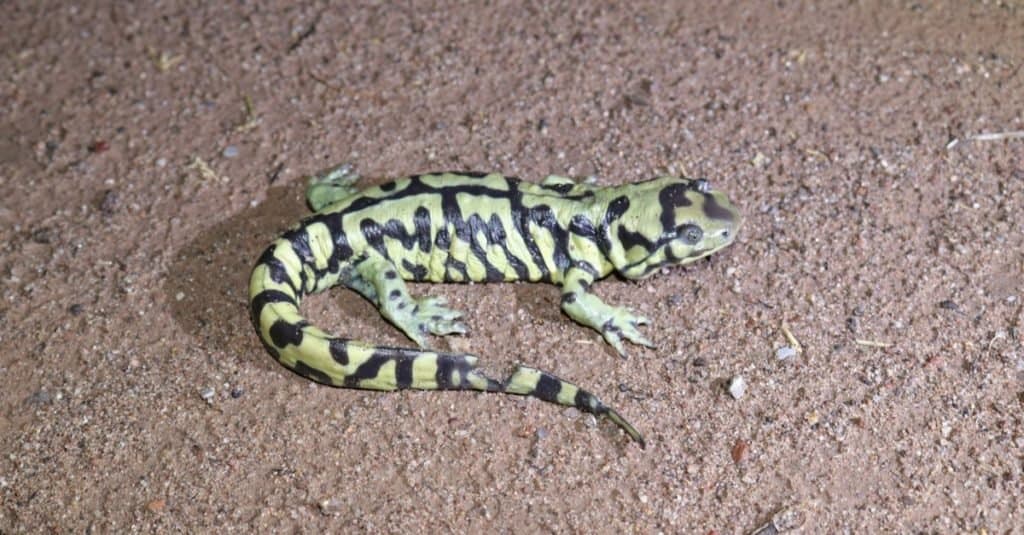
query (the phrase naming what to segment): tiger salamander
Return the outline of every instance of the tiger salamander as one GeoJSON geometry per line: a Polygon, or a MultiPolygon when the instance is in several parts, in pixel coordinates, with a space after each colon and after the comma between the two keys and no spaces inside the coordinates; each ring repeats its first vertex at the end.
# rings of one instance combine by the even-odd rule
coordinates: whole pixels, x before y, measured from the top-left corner
{"type": "Polygon", "coordinates": [[[387,391],[399,389],[472,390],[528,395],[609,418],[643,447],[645,439],[618,413],[587,391],[548,372],[520,365],[504,382],[490,378],[477,368],[477,356],[427,349],[427,336],[467,332],[461,313],[448,307],[443,299],[411,297],[404,281],[455,282],[527,281],[552,283],[561,286],[561,308],[570,318],[597,331],[623,356],[625,352],[623,341],[653,347],[637,327],[650,322],[627,309],[606,304],[589,290],[593,281],[615,273],[627,279],[641,279],[665,266],[686,264],[716,252],[733,241],[742,217],[724,194],[711,189],[706,180],[663,177],[639,183],[602,187],[552,175],[538,185],[495,173],[441,173],[412,176],[357,192],[353,185],[358,177],[349,166],[339,166],[312,177],[306,198],[315,213],[284,234],[262,254],[251,275],[249,291],[252,320],[264,345],[280,363],[301,375],[325,385],[387,391]],[[298,310],[303,296],[343,284],[376,305],[382,315],[418,345],[419,349],[383,346],[330,334],[309,323],[298,310]]]}

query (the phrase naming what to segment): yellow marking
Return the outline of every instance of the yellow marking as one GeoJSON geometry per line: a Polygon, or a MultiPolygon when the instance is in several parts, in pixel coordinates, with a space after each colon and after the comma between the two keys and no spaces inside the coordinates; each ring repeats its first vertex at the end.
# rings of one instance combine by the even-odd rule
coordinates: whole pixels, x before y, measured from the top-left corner
{"type": "Polygon", "coordinates": [[[318,281],[316,275],[311,266],[307,265],[303,265],[302,271],[305,275],[306,284],[304,289],[308,293],[313,293],[317,288],[318,281]]]}
{"type": "Polygon", "coordinates": [[[252,297],[265,290],[276,290],[294,298],[296,297],[290,286],[286,284],[275,282],[270,276],[269,268],[264,264],[260,264],[255,267],[250,280],[249,296],[252,297]]]}
{"type": "Polygon", "coordinates": [[[453,368],[448,379],[449,384],[456,385],[460,385],[462,381],[462,377],[461,372],[457,369],[453,368]]]}
{"type": "Polygon", "coordinates": [[[467,378],[469,383],[474,389],[484,391],[488,389],[489,384],[486,378],[477,373],[470,371],[467,378]]]}
{"type": "Polygon", "coordinates": [[[575,399],[579,388],[572,384],[563,381],[559,381],[560,385],[560,390],[557,397],[558,403],[569,406],[575,406],[575,399]]]}
{"type": "Polygon", "coordinates": [[[380,367],[376,375],[372,378],[364,379],[359,382],[359,387],[364,388],[378,390],[395,390],[397,387],[396,363],[393,359],[389,359],[380,367]]]}
{"type": "Polygon", "coordinates": [[[428,278],[434,281],[442,281],[444,276],[445,264],[448,254],[447,252],[435,248],[429,256],[427,261],[425,264],[428,270],[428,278]]]}
{"type": "Polygon", "coordinates": [[[314,332],[310,332],[309,328],[304,328],[302,342],[298,347],[297,352],[303,356],[308,365],[325,373],[340,380],[338,366],[330,355],[329,342],[325,337],[317,336],[314,332]]]}
{"type": "Polygon", "coordinates": [[[360,342],[350,341],[347,346],[349,361],[349,369],[353,371],[372,357],[375,347],[372,345],[360,342]]]}
{"type": "Polygon", "coordinates": [[[531,368],[520,366],[514,373],[504,391],[515,394],[527,395],[533,392],[536,388],[541,376],[541,371],[531,368]]]}
{"type": "Polygon", "coordinates": [[[490,245],[485,248],[485,257],[489,263],[503,274],[504,281],[513,280],[517,277],[515,270],[513,269],[501,247],[497,245],[490,245]]]}
{"type": "Polygon", "coordinates": [[[299,288],[302,286],[298,273],[300,272],[302,264],[289,241],[285,239],[279,239],[274,245],[273,256],[281,262],[294,287],[299,288]]]}
{"type": "Polygon", "coordinates": [[[323,223],[318,222],[310,224],[306,228],[310,249],[313,256],[314,264],[318,270],[322,270],[326,269],[328,265],[328,261],[333,254],[334,246],[333,240],[329,228],[323,223]]]}
{"type": "Polygon", "coordinates": [[[554,262],[553,254],[555,250],[555,245],[554,238],[548,230],[531,222],[529,225],[529,231],[532,235],[543,260],[548,271],[551,275],[553,282],[559,282],[561,273],[554,262]]]}
{"type": "MultiPolygon", "coordinates": [[[[267,330],[279,319],[292,324],[299,322],[303,319],[297,308],[293,305],[285,303],[271,303],[261,309],[259,321],[260,325],[267,330]]],[[[266,339],[270,340],[268,332],[266,339]]]]}
{"type": "Polygon", "coordinates": [[[413,360],[412,367],[412,387],[420,389],[435,389],[439,386],[436,380],[438,355],[435,353],[425,353],[418,356],[413,360]]]}
{"type": "Polygon", "coordinates": [[[467,246],[467,253],[465,262],[467,275],[470,280],[475,281],[482,281],[486,279],[486,268],[482,261],[474,254],[468,251],[468,243],[467,246]]]}
{"type": "Polygon", "coordinates": [[[612,269],[611,265],[600,251],[596,243],[588,239],[586,239],[574,234],[570,234],[569,247],[570,256],[575,259],[583,260],[591,264],[594,268],[598,270],[600,276],[607,275],[612,269]]]}
{"type": "Polygon", "coordinates": [[[468,185],[481,186],[503,191],[507,191],[508,187],[507,182],[499,173],[492,173],[482,178],[475,178],[457,174],[449,173],[445,173],[438,175],[425,175],[421,177],[422,182],[431,187],[437,188],[468,185]]]}

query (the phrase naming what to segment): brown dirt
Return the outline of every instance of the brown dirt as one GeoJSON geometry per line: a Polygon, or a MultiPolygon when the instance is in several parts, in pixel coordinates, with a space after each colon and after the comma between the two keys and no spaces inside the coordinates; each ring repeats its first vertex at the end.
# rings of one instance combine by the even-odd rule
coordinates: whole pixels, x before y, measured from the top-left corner
{"type": "MultiPolygon", "coordinates": [[[[768,522],[806,532],[1019,532],[1024,521],[1024,350],[1021,346],[1024,200],[1024,140],[968,141],[971,133],[1024,130],[1024,7],[1018,2],[865,2],[679,2],[670,7],[556,5],[524,8],[507,1],[485,10],[458,3],[411,9],[347,2],[345,7],[284,7],[287,2],[97,7],[23,1],[5,4],[0,65],[0,228],[3,301],[0,305],[0,531],[357,530],[401,532],[441,531],[746,533],[768,522]],[[743,206],[748,221],[737,244],[710,261],[637,283],[609,280],[596,287],[601,296],[656,319],[646,331],[659,346],[620,360],[594,335],[559,314],[557,289],[538,285],[418,286],[470,311],[471,335],[439,343],[485,355],[493,371],[523,360],[570,377],[605,397],[646,433],[650,446],[643,452],[610,425],[547,404],[497,395],[413,392],[381,394],[317,387],[277,365],[261,348],[246,318],[246,283],[250,264],[274,235],[304,214],[301,176],[340,161],[353,162],[371,182],[405,174],[446,169],[498,170],[536,181],[548,173],[599,176],[603,183],[635,181],[667,170],[709,177],[743,206]],[[804,351],[780,362],[784,322],[804,351]],[[747,379],[747,394],[734,401],[722,387],[735,374],[747,379]]],[[[338,289],[308,301],[309,316],[332,330],[376,341],[405,342],[365,301],[338,289]]]]}

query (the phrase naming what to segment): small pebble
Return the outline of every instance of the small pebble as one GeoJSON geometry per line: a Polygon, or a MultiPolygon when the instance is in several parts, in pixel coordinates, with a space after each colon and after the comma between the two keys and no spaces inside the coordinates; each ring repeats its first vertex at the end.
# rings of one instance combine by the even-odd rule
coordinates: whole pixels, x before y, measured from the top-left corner
{"type": "Polygon", "coordinates": [[[49,404],[53,400],[53,396],[45,390],[38,390],[27,398],[26,397],[25,403],[29,405],[42,405],[49,404]]]}
{"type": "Polygon", "coordinates": [[[162,499],[153,500],[147,504],[147,509],[154,513],[158,513],[163,511],[166,505],[166,500],[162,499]]]}
{"type": "Polygon", "coordinates": [[[244,395],[244,391],[245,390],[240,387],[235,387],[230,391],[230,395],[233,399],[237,399],[243,396],[244,395]]]}
{"type": "Polygon", "coordinates": [[[343,504],[342,501],[337,498],[326,499],[318,503],[321,514],[327,516],[335,516],[341,513],[343,504]]]}
{"type": "Polygon", "coordinates": [[[201,398],[208,403],[212,404],[215,394],[215,390],[211,387],[207,387],[202,389],[200,393],[201,398]]]}
{"type": "Polygon", "coordinates": [[[746,386],[746,381],[742,376],[736,375],[730,381],[728,387],[728,392],[733,398],[738,400],[745,394],[746,386]]]}
{"type": "Polygon", "coordinates": [[[223,150],[222,155],[226,158],[236,158],[239,154],[239,149],[233,145],[229,145],[223,150]]]}
{"type": "Polygon", "coordinates": [[[76,303],[69,306],[68,310],[71,315],[76,316],[80,315],[83,311],[83,305],[76,303]]]}
{"type": "Polygon", "coordinates": [[[117,210],[120,204],[120,200],[118,192],[111,190],[105,190],[100,201],[99,208],[104,215],[113,215],[117,210]]]}
{"type": "Polygon", "coordinates": [[[786,360],[796,356],[797,352],[795,348],[789,346],[785,346],[780,348],[776,352],[776,356],[778,360],[786,360]]]}
{"type": "Polygon", "coordinates": [[[747,442],[742,439],[737,439],[734,444],[731,450],[731,456],[734,462],[734,463],[738,464],[745,458],[749,445],[747,442]]]}
{"type": "Polygon", "coordinates": [[[53,240],[54,234],[53,230],[49,227],[43,227],[34,230],[31,235],[32,241],[38,244],[50,244],[53,240]]]}

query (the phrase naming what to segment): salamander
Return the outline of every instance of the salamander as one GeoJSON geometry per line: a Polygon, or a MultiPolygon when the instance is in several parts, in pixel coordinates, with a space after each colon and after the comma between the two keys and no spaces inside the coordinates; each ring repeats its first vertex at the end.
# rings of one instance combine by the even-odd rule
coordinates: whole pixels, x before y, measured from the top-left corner
{"type": "Polygon", "coordinates": [[[624,341],[653,348],[639,328],[650,321],[628,309],[607,304],[590,291],[593,282],[615,273],[624,279],[642,279],[666,266],[688,264],[732,244],[743,218],[724,193],[712,189],[707,180],[666,177],[617,186],[599,186],[553,175],[536,184],[497,173],[436,173],[411,176],[358,191],[354,185],[359,176],[345,164],[311,176],[306,198],[314,213],[276,239],[259,258],[251,274],[249,290],[251,318],[264,346],[282,365],[307,378],[331,386],[388,391],[403,389],[488,391],[532,396],[610,419],[644,448],[643,436],[617,412],[589,392],[546,371],[521,365],[505,380],[492,379],[479,368],[476,355],[429,349],[428,335],[465,334],[464,315],[439,298],[411,296],[404,282],[543,282],[561,286],[561,308],[572,320],[598,331],[619,354],[626,356],[624,341]],[[375,305],[383,316],[419,347],[389,347],[329,333],[308,322],[299,311],[303,297],[338,285],[348,287],[375,305]]]}

